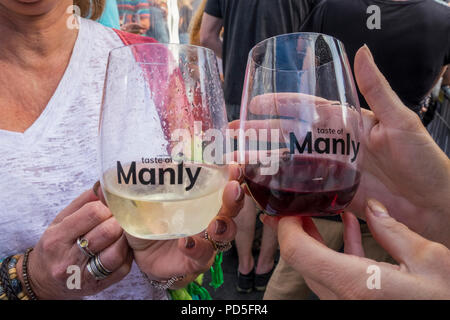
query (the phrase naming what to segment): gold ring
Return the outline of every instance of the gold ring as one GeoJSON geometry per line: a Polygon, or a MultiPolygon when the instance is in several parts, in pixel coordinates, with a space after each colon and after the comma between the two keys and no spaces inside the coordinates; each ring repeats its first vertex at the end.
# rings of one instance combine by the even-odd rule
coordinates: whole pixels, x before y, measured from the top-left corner
{"type": "Polygon", "coordinates": [[[212,245],[215,251],[221,252],[225,252],[231,249],[232,247],[231,242],[224,242],[214,241],[209,235],[207,231],[205,231],[205,239],[209,241],[212,245]]]}

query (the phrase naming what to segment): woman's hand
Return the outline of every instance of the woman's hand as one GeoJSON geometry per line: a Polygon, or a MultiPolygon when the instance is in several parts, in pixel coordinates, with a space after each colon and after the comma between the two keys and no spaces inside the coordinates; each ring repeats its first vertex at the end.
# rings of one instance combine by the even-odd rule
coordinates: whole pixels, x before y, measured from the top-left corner
{"type": "Polygon", "coordinates": [[[400,265],[394,265],[382,262],[378,262],[365,258],[361,240],[361,235],[358,220],[350,213],[343,213],[345,253],[338,253],[325,246],[311,218],[287,217],[280,219],[267,216],[262,217],[264,223],[278,230],[278,235],[282,258],[302,275],[310,288],[322,299],[450,299],[450,250],[443,245],[426,240],[389,216],[387,209],[377,201],[372,200],[368,202],[365,216],[372,234],[377,241],[400,265]],[[379,275],[379,283],[375,278],[379,275]]]}
{"type": "MultiPolygon", "coordinates": [[[[127,238],[130,246],[133,250],[135,260],[140,268],[151,280],[164,281],[176,276],[186,276],[184,280],[174,283],[173,288],[181,288],[193,280],[200,274],[208,270],[212,264],[216,253],[211,242],[204,238],[203,234],[176,240],[154,241],[144,240],[133,237],[127,234],[127,238]]],[[[207,231],[213,241],[222,242],[228,242],[234,239],[236,232],[236,226],[233,220],[238,214],[243,205],[244,193],[238,181],[242,179],[242,172],[239,167],[235,166],[230,168],[230,181],[225,188],[223,195],[223,203],[218,215],[209,225],[207,231]]]]}
{"type": "MultiPolygon", "coordinates": [[[[132,255],[122,229],[118,224],[107,207],[100,202],[94,191],[90,190],[84,193],[60,213],[50,225],[30,254],[28,264],[28,270],[32,288],[38,299],[75,299],[96,294],[125,277],[131,269],[132,255]],[[82,252],[76,243],[79,237],[86,239],[90,242],[88,247],[94,254],[98,254],[103,265],[113,273],[105,279],[98,281],[90,274],[86,267],[88,259],[82,252]],[[70,290],[67,285],[67,280],[71,274],[67,273],[68,267],[73,265],[79,267],[81,271],[81,288],[70,290]]],[[[22,276],[22,259],[17,263],[18,275],[22,276]]]]}

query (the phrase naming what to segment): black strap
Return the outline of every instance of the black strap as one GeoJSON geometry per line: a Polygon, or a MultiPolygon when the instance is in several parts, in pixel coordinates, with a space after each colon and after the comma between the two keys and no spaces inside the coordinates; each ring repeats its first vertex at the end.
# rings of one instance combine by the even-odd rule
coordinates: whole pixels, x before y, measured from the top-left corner
{"type": "Polygon", "coordinates": [[[15,294],[10,282],[9,272],[8,265],[11,260],[11,256],[7,258],[3,260],[3,262],[0,269],[0,279],[4,287],[8,300],[19,300],[19,299],[15,294]]]}

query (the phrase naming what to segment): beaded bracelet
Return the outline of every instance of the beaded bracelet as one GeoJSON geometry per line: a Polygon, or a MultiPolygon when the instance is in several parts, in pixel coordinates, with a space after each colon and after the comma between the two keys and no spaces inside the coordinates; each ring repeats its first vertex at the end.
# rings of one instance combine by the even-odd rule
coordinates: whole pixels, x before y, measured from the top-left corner
{"type": "Polygon", "coordinates": [[[4,259],[0,268],[0,280],[2,283],[7,299],[8,300],[17,300],[17,298],[15,299],[13,295],[11,286],[9,284],[9,277],[8,266],[7,266],[10,260],[10,257],[6,257],[8,258],[4,259]]]}
{"type": "MultiPolygon", "coordinates": [[[[8,300],[4,287],[2,281],[0,281],[0,300],[8,300]]],[[[0,267],[1,269],[2,262],[0,262],[0,267]]]]}
{"type": "Polygon", "coordinates": [[[37,300],[37,299],[36,295],[32,289],[30,282],[28,271],[28,261],[29,255],[33,249],[34,248],[30,248],[28,249],[27,249],[24,255],[22,267],[22,270],[23,278],[26,290],[31,301],[32,300],[37,300]]]}
{"type": "Polygon", "coordinates": [[[18,261],[21,255],[14,255],[16,256],[9,257],[4,260],[0,268],[0,281],[2,282],[5,293],[8,300],[29,300],[29,298],[23,290],[22,285],[20,281],[17,276],[17,272],[16,267],[18,261]]]}

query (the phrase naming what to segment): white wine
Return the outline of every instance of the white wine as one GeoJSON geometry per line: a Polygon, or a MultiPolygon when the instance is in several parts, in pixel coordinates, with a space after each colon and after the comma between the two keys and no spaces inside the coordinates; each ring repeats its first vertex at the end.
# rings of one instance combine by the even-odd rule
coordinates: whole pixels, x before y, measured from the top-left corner
{"type": "Polygon", "coordinates": [[[178,165],[170,163],[166,163],[154,165],[150,168],[145,165],[134,162],[123,166],[118,162],[117,168],[111,169],[104,174],[102,184],[107,203],[111,211],[124,230],[135,237],[154,240],[163,240],[180,238],[193,235],[202,232],[217,214],[222,203],[222,193],[228,179],[228,170],[226,166],[221,167],[191,164],[178,165]]]}

